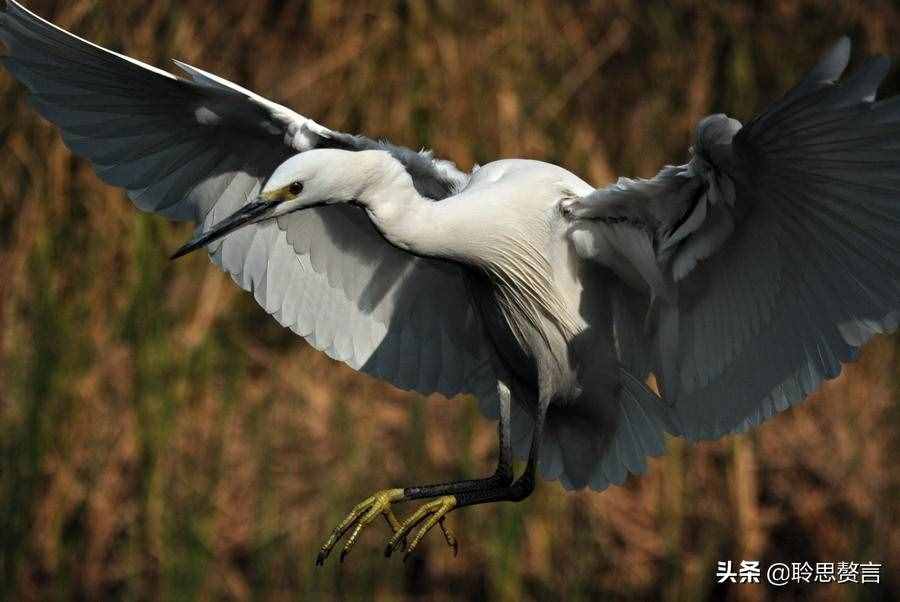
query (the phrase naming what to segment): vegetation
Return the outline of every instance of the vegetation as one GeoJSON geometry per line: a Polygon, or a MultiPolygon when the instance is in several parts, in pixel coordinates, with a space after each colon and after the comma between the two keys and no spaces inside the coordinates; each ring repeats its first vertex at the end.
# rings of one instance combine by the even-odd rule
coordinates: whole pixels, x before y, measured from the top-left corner
{"type": "MultiPolygon", "coordinates": [[[[346,563],[314,570],[315,551],[334,522],[374,488],[484,475],[494,466],[494,428],[469,400],[423,399],[359,375],[325,357],[279,326],[198,254],[171,264],[166,256],[191,234],[188,226],[141,214],[67,151],[57,133],[28,108],[22,89],[4,72],[0,87],[0,598],[21,600],[382,599],[588,600],[597,599],[900,599],[900,467],[897,338],[878,338],[844,373],[809,401],[751,433],[693,446],[672,439],[667,456],[652,461],[648,475],[603,493],[566,493],[555,483],[543,483],[530,501],[455,512],[450,519],[462,547],[455,559],[433,534],[407,564],[380,555],[387,533],[381,524],[366,532],[346,563]],[[883,562],[882,585],[716,586],[716,560],[883,562]]],[[[703,114],[723,110],[743,120],[783,91],[842,33],[852,34],[860,53],[900,54],[900,10],[889,3],[804,0],[738,2],[702,9],[692,2],[582,1],[411,2],[170,0],[101,2],[33,0],[32,8],[86,37],[161,66],[176,57],[230,78],[338,129],[386,137],[409,146],[428,146],[465,167],[501,156],[533,157],[560,163],[600,185],[620,174],[650,176],[665,163],[685,160],[693,126],[703,114]]],[[[896,93],[900,79],[895,72],[886,91],[896,93]]]]}

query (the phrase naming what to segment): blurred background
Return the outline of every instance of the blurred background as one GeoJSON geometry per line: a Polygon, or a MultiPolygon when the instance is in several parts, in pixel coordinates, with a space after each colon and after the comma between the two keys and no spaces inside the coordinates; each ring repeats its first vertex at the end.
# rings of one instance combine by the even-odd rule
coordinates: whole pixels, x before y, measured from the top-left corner
{"type": "MultiPolygon", "coordinates": [[[[190,226],[136,213],[120,191],[106,186],[66,150],[57,133],[28,108],[22,90],[4,71],[0,83],[0,598],[26,600],[156,600],[475,599],[856,600],[900,598],[900,510],[898,338],[877,338],[854,364],[807,402],[749,434],[693,446],[671,439],[667,456],[651,461],[649,473],[603,493],[565,493],[557,483],[543,483],[529,500],[455,512],[449,520],[462,544],[456,559],[434,533],[407,564],[381,556],[388,530],[379,522],[366,531],[345,564],[314,570],[315,552],[337,520],[372,489],[486,475],[495,463],[495,430],[469,399],[420,398],[358,374],[330,360],[281,328],[198,253],[171,264],[166,256],[190,236],[190,226]],[[717,560],[873,562],[882,562],[881,585],[717,586],[717,560]]],[[[856,43],[855,61],[874,51],[900,57],[900,11],[895,4],[806,0],[735,2],[701,9],[695,2],[579,1],[408,2],[169,0],[34,0],[29,7],[76,33],[159,66],[175,57],[220,74],[337,129],[383,137],[414,147],[427,146],[465,168],[509,155],[558,162],[599,186],[619,175],[651,176],[665,163],[684,162],[697,118],[719,110],[744,120],[786,90],[840,34],[849,33],[856,43]]],[[[895,70],[882,91],[896,94],[900,77],[895,70]]]]}

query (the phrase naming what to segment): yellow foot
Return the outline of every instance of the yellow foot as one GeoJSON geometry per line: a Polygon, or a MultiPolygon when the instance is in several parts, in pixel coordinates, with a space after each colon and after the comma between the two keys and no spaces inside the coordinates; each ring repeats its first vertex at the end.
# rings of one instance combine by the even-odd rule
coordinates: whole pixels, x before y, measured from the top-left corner
{"type": "Polygon", "coordinates": [[[458,542],[445,522],[446,515],[456,507],[457,501],[455,496],[450,495],[436,498],[422,505],[408,518],[401,524],[389,541],[385,551],[385,556],[389,557],[396,548],[403,546],[403,541],[412,530],[421,524],[418,530],[409,542],[404,554],[404,561],[406,560],[427,532],[432,529],[435,525],[439,525],[446,541],[456,557],[458,550],[458,542]]]}
{"type": "Polygon", "coordinates": [[[399,532],[401,525],[391,509],[391,503],[404,500],[403,490],[399,488],[379,491],[356,506],[334,530],[317,555],[316,566],[322,566],[338,541],[355,525],[341,552],[340,561],[343,562],[345,558],[358,539],[360,532],[381,514],[383,515],[394,533],[399,532]]]}

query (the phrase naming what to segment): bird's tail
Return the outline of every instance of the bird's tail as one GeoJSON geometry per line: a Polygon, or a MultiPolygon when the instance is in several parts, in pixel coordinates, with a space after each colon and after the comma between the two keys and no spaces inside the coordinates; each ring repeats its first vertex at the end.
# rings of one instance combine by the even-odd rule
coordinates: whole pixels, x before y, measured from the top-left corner
{"type": "MultiPolygon", "coordinates": [[[[628,473],[641,474],[646,470],[646,457],[664,454],[664,432],[674,431],[668,417],[668,411],[662,400],[643,383],[624,368],[620,368],[620,384],[611,404],[609,398],[586,396],[574,404],[550,407],[546,420],[539,464],[539,474],[547,480],[559,480],[566,489],[579,489],[589,485],[594,490],[603,490],[611,484],[622,484],[628,473]]],[[[515,453],[521,458],[528,457],[534,421],[526,411],[514,405],[512,412],[512,437],[515,453]]]]}

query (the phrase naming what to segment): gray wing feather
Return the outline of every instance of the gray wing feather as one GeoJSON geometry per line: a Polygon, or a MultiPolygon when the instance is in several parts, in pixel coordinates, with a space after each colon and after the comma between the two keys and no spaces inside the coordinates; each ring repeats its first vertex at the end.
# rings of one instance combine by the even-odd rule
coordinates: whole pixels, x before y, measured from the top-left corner
{"type": "Polygon", "coordinates": [[[693,160],[687,165],[663,170],[655,180],[636,182],[627,201],[608,202],[605,190],[598,190],[571,209],[574,215],[592,223],[597,236],[623,205],[629,205],[638,229],[652,233],[660,275],[675,293],[650,314],[656,366],[664,393],[670,403],[673,432],[695,439],[712,438],[755,425],[805,398],[827,378],[833,378],[873,334],[896,330],[900,313],[900,158],[900,100],[873,101],[888,64],[885,58],[872,58],[842,84],[835,83],[848,61],[850,42],[843,38],[795,88],[744,127],[723,115],[708,116],[698,127],[693,160]],[[664,328],[661,316],[676,315],[676,328],[664,328]]]}
{"type": "MultiPolygon", "coordinates": [[[[137,207],[174,219],[195,221],[203,231],[255,197],[274,168],[294,153],[325,146],[356,150],[381,147],[406,165],[418,189],[435,199],[445,198],[468,178],[448,162],[390,144],[336,132],[211,73],[176,61],[187,80],[84,41],[37,17],[12,0],[7,0],[0,10],[0,37],[9,50],[2,60],[12,74],[29,88],[35,109],[60,128],[69,148],[92,161],[99,176],[110,184],[123,187],[137,207]]],[[[208,247],[211,258],[281,323],[333,357],[402,387],[429,393],[476,393],[490,407],[496,387],[485,342],[466,294],[464,276],[457,266],[404,254],[381,238],[361,212],[348,207],[327,207],[240,229],[208,247]]]]}
{"type": "Polygon", "coordinates": [[[619,421],[611,435],[610,449],[601,455],[591,475],[590,482],[591,489],[600,491],[613,484],[620,485],[625,481],[626,471],[636,475],[646,472],[646,458],[661,456],[665,451],[664,433],[673,429],[668,423],[667,412],[660,399],[649,390],[644,383],[623,369],[622,374],[622,386],[617,400],[619,421]]]}

